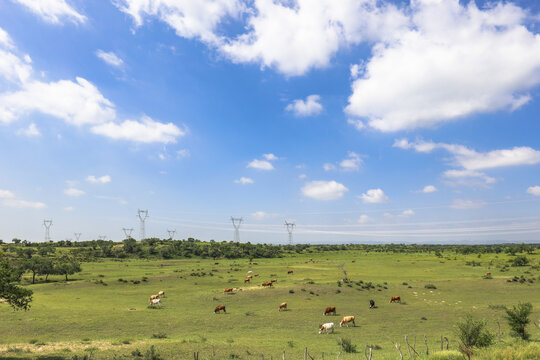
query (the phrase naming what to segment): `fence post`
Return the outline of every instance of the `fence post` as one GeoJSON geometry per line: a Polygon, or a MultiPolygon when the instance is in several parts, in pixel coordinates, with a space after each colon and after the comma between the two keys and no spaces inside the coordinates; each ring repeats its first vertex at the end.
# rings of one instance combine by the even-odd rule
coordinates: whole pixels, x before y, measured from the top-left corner
{"type": "Polygon", "coordinates": [[[305,347],[304,356],[304,360],[307,360],[307,347],[305,347]]]}
{"type": "Polygon", "coordinates": [[[441,352],[443,349],[443,338],[442,334],[440,339],[441,343],[441,352]]]}
{"type": "Polygon", "coordinates": [[[285,350],[283,350],[282,359],[282,360],[286,360],[285,355],[285,350]]]}
{"type": "Polygon", "coordinates": [[[424,336],[426,348],[426,355],[429,355],[429,351],[427,342],[427,338],[425,334],[424,336]]]}

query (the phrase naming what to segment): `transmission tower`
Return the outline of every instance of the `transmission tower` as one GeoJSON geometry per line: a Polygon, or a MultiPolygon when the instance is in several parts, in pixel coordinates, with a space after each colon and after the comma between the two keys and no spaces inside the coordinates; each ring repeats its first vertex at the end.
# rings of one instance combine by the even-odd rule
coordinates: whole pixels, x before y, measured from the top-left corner
{"type": "Polygon", "coordinates": [[[289,222],[285,221],[285,225],[287,229],[288,235],[288,244],[291,245],[292,245],[293,239],[293,230],[296,225],[294,222],[289,222]]]}
{"type": "Polygon", "coordinates": [[[78,232],[80,233],[74,233],[77,243],[79,241],[80,237],[82,234],[83,233],[78,232]]]}
{"type": "Polygon", "coordinates": [[[239,229],[241,224],[243,220],[243,218],[237,218],[231,217],[231,219],[233,226],[235,230],[234,235],[234,241],[236,242],[240,242],[239,229]]]}
{"type": "Polygon", "coordinates": [[[107,236],[105,235],[99,235],[98,238],[100,240],[106,240],[107,238],[107,236]]]}
{"type": "Polygon", "coordinates": [[[51,240],[50,235],[50,228],[52,225],[52,220],[43,220],[43,225],[45,228],[45,242],[49,242],[51,240]]]}
{"type": "Polygon", "coordinates": [[[138,209],[138,215],[137,215],[140,220],[140,240],[142,240],[146,238],[145,229],[145,221],[148,217],[148,210],[144,210],[138,209]]]}
{"type": "Polygon", "coordinates": [[[169,235],[169,239],[173,240],[174,236],[176,232],[176,230],[172,229],[174,230],[171,230],[167,229],[167,231],[169,235]]]}
{"type": "Polygon", "coordinates": [[[131,239],[131,233],[132,233],[134,229],[132,228],[122,228],[123,231],[127,239],[131,239]]]}

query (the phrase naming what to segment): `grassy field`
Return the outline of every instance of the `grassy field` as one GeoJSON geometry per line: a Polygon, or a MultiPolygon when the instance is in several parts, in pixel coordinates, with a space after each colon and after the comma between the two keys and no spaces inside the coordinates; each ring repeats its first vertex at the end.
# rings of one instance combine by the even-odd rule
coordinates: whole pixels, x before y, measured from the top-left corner
{"type": "MultiPolygon", "coordinates": [[[[457,350],[455,323],[466,313],[487,321],[489,329],[496,334],[500,322],[503,343],[501,348],[514,343],[503,315],[502,304],[507,306],[523,302],[531,302],[534,308],[532,320],[540,321],[540,255],[526,255],[534,266],[512,267],[501,273],[501,268],[510,257],[504,254],[494,255],[468,256],[443,253],[443,257],[426,254],[395,254],[342,251],[290,256],[278,259],[257,259],[250,265],[248,260],[219,260],[217,265],[212,259],[107,261],[82,264],[84,270],[65,283],[61,277],[52,277],[53,282],[27,285],[35,294],[30,312],[14,311],[6,304],[0,304],[0,358],[71,358],[75,355],[92,354],[92,359],[132,358],[131,353],[137,349],[143,354],[153,345],[162,358],[191,359],[197,350],[201,359],[262,359],[281,359],[284,350],[288,359],[302,359],[305,346],[314,358],[335,359],[340,349],[339,338],[350,339],[360,353],[342,353],[339,359],[362,359],[365,344],[374,345],[373,359],[400,359],[392,342],[400,342],[404,356],[408,357],[404,339],[405,334],[420,354],[425,354],[424,334],[427,338],[430,353],[440,350],[440,335],[450,338],[450,349],[457,350]],[[148,309],[148,297],[160,290],[167,292],[161,309],[148,309]],[[334,322],[338,326],[334,334],[319,335],[317,329],[322,322],[334,322]],[[356,327],[339,328],[339,320],[346,315],[356,315],[356,327]],[[322,316],[325,306],[337,306],[337,316],[322,316]],[[243,283],[247,270],[259,274],[250,285],[243,283]],[[337,285],[343,277],[342,264],[353,283],[337,285]],[[272,278],[279,280],[272,288],[262,288],[259,284],[272,278]],[[212,309],[221,304],[227,305],[227,314],[214,314],[212,309]],[[506,282],[513,277],[522,275],[533,282],[506,282]],[[392,295],[401,295],[402,304],[388,303],[392,295]],[[288,302],[289,311],[278,312],[278,304],[288,302]],[[232,295],[222,293],[227,286],[239,289],[232,295]],[[369,299],[376,301],[377,309],[369,309],[369,299]],[[493,279],[481,278],[488,270],[493,274],[493,279]],[[480,266],[465,265],[467,261],[481,262],[480,266]],[[424,288],[432,283],[437,289],[424,288]],[[374,288],[365,289],[369,281],[374,288]]],[[[540,331],[530,324],[533,345],[528,351],[540,357],[540,331]]]]}

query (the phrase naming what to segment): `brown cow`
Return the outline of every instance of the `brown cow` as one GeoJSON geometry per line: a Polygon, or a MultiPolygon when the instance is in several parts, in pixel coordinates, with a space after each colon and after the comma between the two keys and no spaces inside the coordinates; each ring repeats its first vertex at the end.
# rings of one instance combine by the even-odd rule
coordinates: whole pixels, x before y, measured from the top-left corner
{"type": "Polygon", "coordinates": [[[354,327],[355,325],[355,316],[346,316],[344,317],[343,317],[340,323],[340,327],[342,327],[345,323],[347,326],[347,327],[349,326],[348,323],[352,322],[354,327]]]}
{"type": "Polygon", "coordinates": [[[272,286],[272,282],[265,282],[261,285],[264,287],[269,286],[271,287],[272,286]]]}
{"type": "Polygon", "coordinates": [[[260,275],[258,274],[253,275],[256,277],[257,277],[260,275]]]}
{"type": "Polygon", "coordinates": [[[215,315],[216,314],[221,310],[223,310],[224,313],[226,313],[226,310],[225,305],[220,305],[216,307],[214,311],[215,315]]]}
{"type": "Polygon", "coordinates": [[[278,310],[279,311],[283,310],[281,309],[287,310],[287,304],[288,303],[284,302],[280,304],[278,310]]]}
{"type": "Polygon", "coordinates": [[[394,302],[398,302],[401,303],[401,301],[400,296],[392,296],[390,302],[390,303],[394,302]]]}
{"type": "Polygon", "coordinates": [[[224,291],[224,293],[232,293],[233,292],[233,288],[226,288],[224,291]]]}
{"type": "Polygon", "coordinates": [[[254,276],[251,275],[248,275],[246,278],[250,279],[254,276]]]}
{"type": "Polygon", "coordinates": [[[218,262],[213,263],[216,265],[217,265],[220,263],[218,262]]]}
{"type": "Polygon", "coordinates": [[[489,276],[491,275],[491,272],[485,272],[487,273],[484,275],[489,276]]]}
{"type": "Polygon", "coordinates": [[[244,283],[250,282],[250,278],[246,278],[244,281],[244,283]]]}
{"type": "Polygon", "coordinates": [[[271,279],[270,282],[273,283],[278,281],[275,279],[271,279]]]}
{"type": "Polygon", "coordinates": [[[334,306],[330,306],[326,308],[323,314],[324,315],[328,315],[330,313],[334,313],[332,314],[336,315],[336,307],[334,306]]]}
{"type": "Polygon", "coordinates": [[[352,263],[355,263],[355,260],[352,260],[352,263]]]}
{"type": "Polygon", "coordinates": [[[152,301],[159,298],[159,295],[155,294],[156,295],[151,295],[149,299],[150,303],[152,303],[152,301]]]}
{"type": "Polygon", "coordinates": [[[293,270],[288,270],[288,274],[293,274],[293,270]]]}

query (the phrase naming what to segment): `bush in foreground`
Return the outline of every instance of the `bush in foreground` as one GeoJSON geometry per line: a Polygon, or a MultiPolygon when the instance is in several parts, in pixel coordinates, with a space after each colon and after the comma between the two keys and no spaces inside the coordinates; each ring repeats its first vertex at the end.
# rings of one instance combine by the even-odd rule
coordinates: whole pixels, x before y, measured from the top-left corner
{"type": "Polygon", "coordinates": [[[518,337],[524,340],[528,340],[530,338],[530,334],[526,331],[526,327],[530,322],[529,317],[531,313],[533,308],[531,303],[521,303],[516,306],[513,306],[513,309],[506,309],[506,318],[512,331],[511,336],[518,337]]]}

